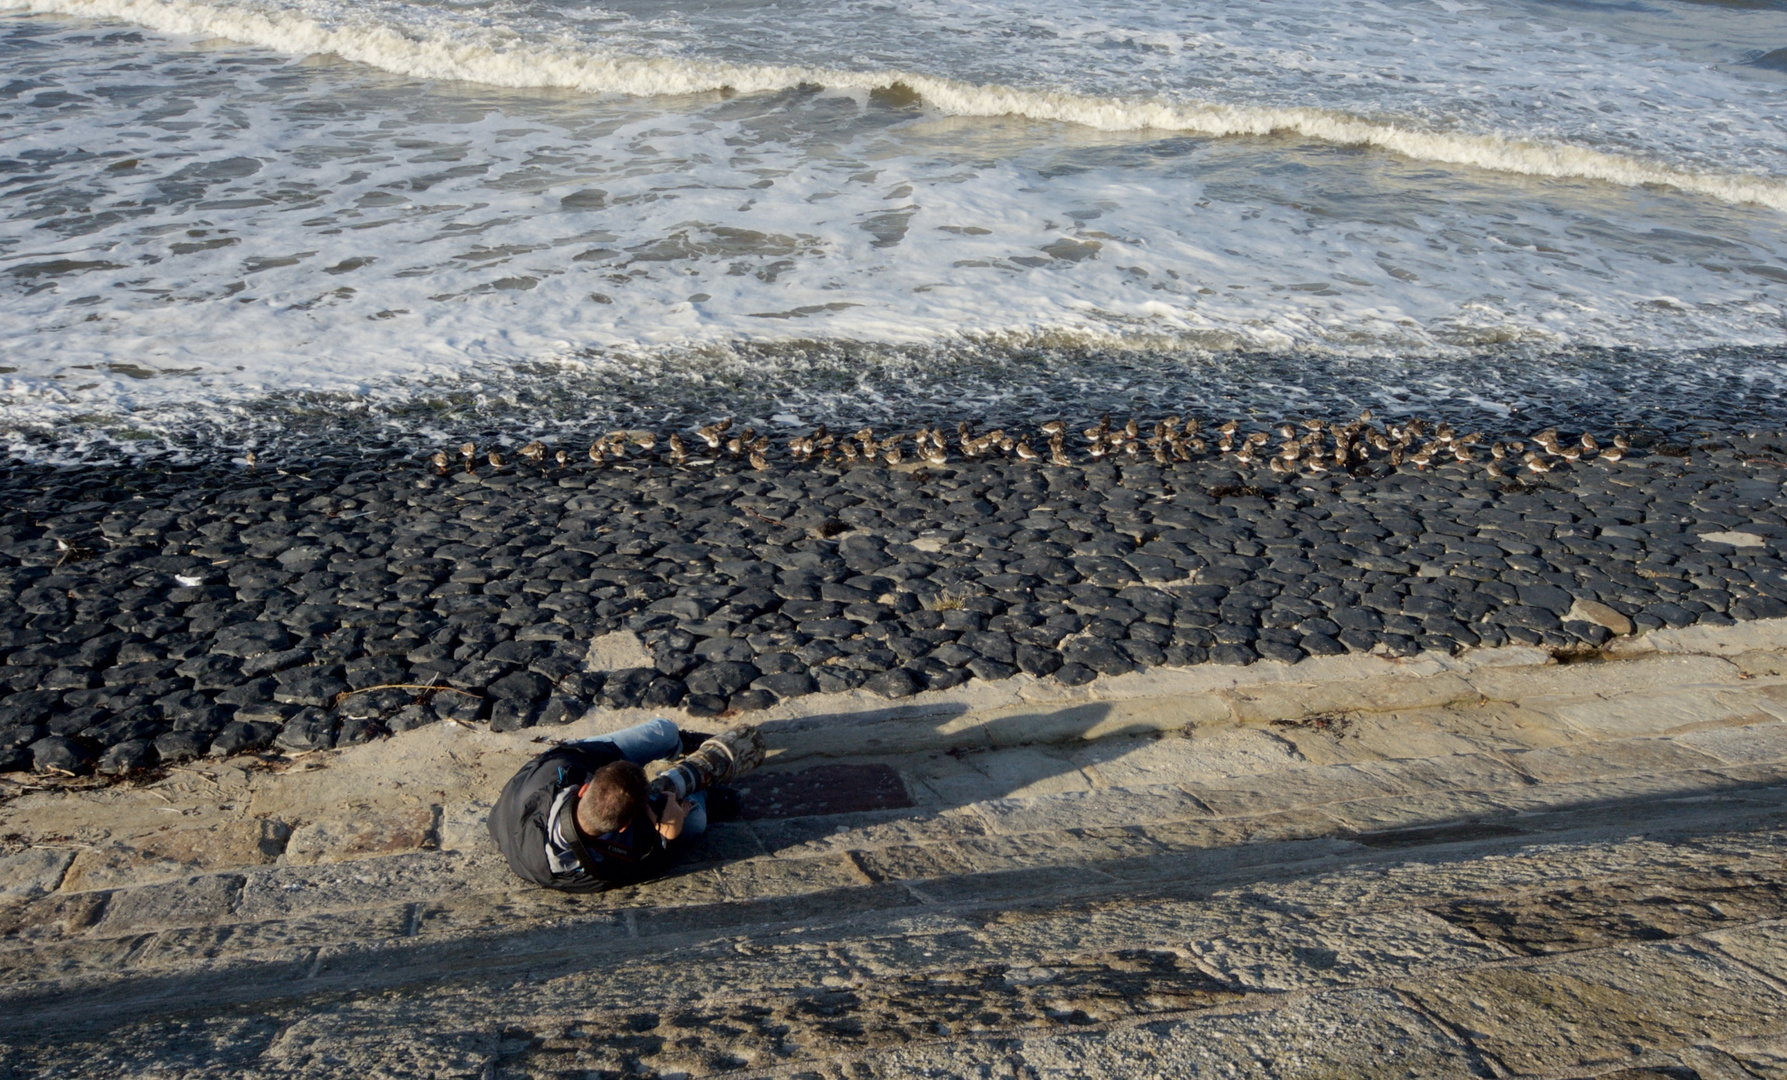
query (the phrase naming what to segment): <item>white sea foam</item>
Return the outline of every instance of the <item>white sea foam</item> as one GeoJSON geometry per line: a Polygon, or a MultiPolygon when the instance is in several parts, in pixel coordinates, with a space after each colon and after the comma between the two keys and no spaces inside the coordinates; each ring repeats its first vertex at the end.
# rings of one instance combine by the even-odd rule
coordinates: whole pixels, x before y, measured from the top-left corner
{"type": "Polygon", "coordinates": [[[748,94],[814,85],[840,90],[907,88],[938,112],[963,117],[1016,117],[1078,125],[1103,131],[1162,131],[1224,137],[1290,134],[1337,145],[1371,147],[1423,161],[1536,177],[1591,180],[1629,186],[1662,185],[1736,204],[1755,204],[1787,212],[1787,182],[1768,175],[1693,169],[1562,142],[1528,140],[1497,132],[1460,132],[1424,127],[1414,119],[1383,119],[1314,107],[1285,107],[1095,96],[971,82],[908,71],[730,63],[704,59],[631,55],[578,42],[553,43],[501,31],[479,31],[461,26],[439,32],[395,27],[365,17],[326,22],[291,11],[234,4],[219,6],[184,0],[28,0],[12,10],[126,20],[164,33],[218,37],[299,55],[329,54],[398,74],[421,78],[461,80],[508,88],[549,88],[640,96],[685,95],[728,90],[748,94]]]}
{"type": "MultiPolygon", "coordinates": [[[[567,16],[563,0],[37,1],[38,9],[132,19],[151,31],[60,16],[0,19],[8,76],[0,98],[0,424],[56,428],[97,414],[124,428],[190,415],[203,428],[270,393],[410,401],[433,385],[498,396],[519,381],[611,382],[674,408],[678,386],[760,386],[798,413],[851,377],[847,362],[804,378],[801,341],[831,342],[842,356],[905,353],[941,358],[911,375],[921,393],[937,373],[1015,356],[1149,349],[1198,371],[1263,363],[1270,395],[1354,366],[1419,389],[1425,364],[1447,364],[1448,393],[1469,395],[1579,346],[1634,350],[1663,368],[1684,350],[1787,346],[1787,218],[1772,171],[1781,171],[1774,84],[1655,42],[1616,39],[1550,18],[1441,19],[1424,0],[1262,0],[1237,16],[1220,0],[787,0],[772,27],[749,0],[617,0],[567,16]]],[[[993,381],[1012,399],[1036,389],[1016,363],[993,381]]]]}

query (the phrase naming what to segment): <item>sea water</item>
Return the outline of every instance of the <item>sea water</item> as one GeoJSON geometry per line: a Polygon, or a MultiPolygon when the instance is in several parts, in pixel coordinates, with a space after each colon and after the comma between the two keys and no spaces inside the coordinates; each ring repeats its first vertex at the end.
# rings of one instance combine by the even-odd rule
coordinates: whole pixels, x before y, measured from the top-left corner
{"type": "Polygon", "coordinates": [[[411,429],[503,414],[516,424],[672,423],[730,414],[788,426],[828,419],[1036,416],[1123,407],[1278,415],[1357,407],[1710,425],[1787,420],[1787,1],[1275,0],[1244,4],[1197,0],[653,0],[13,0],[0,23],[0,438],[37,453],[191,435],[252,444],[258,417],[362,415],[411,429]]]}

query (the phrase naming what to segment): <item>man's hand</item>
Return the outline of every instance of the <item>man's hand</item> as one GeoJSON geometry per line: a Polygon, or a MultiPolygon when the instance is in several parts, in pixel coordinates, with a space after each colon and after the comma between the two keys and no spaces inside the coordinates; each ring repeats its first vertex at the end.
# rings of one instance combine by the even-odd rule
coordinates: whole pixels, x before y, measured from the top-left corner
{"type": "Polygon", "coordinates": [[[692,807],[691,803],[679,799],[673,794],[667,794],[664,810],[661,815],[653,814],[658,832],[666,842],[677,840],[680,835],[686,818],[692,807]]]}

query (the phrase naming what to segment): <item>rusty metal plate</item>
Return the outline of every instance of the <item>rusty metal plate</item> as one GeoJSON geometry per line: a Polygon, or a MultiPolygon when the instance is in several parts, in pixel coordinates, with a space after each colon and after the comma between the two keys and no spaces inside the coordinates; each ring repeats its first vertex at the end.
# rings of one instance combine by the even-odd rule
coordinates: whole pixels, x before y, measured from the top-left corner
{"type": "Polygon", "coordinates": [[[896,770],[884,764],[866,765],[824,765],[794,773],[760,774],[747,777],[738,789],[742,799],[740,817],[745,820],[811,816],[905,808],[913,805],[896,770]]]}

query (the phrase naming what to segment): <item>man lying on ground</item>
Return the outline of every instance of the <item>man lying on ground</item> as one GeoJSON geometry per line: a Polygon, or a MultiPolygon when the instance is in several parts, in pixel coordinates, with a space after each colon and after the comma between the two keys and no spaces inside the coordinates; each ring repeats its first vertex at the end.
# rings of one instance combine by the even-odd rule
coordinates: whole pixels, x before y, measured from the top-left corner
{"type": "Polygon", "coordinates": [[[559,744],[532,759],[506,784],[488,819],[489,831],[514,872],[523,879],[553,889],[583,892],[642,881],[665,872],[677,851],[704,832],[711,814],[721,821],[737,812],[737,795],[714,786],[680,799],[676,790],[653,790],[642,767],[649,762],[696,751],[709,737],[680,731],[670,720],[660,718],[604,736],[559,744]]]}

